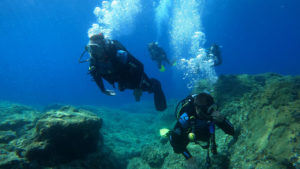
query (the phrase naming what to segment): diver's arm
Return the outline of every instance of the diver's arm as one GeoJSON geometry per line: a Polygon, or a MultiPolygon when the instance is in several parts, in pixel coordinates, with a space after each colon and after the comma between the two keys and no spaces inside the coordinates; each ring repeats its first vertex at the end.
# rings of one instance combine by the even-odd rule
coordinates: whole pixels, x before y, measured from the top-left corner
{"type": "MultiPolygon", "coordinates": [[[[194,127],[193,125],[194,119],[190,119],[190,117],[189,117],[187,112],[184,112],[179,118],[175,126],[175,128],[180,129],[181,132],[176,134],[181,135],[181,137],[186,137],[188,136],[183,136],[182,132],[183,133],[184,133],[188,131],[189,129],[194,127]]],[[[184,151],[183,149],[182,154],[187,160],[191,158],[192,156],[185,146],[184,151]]],[[[176,133],[176,130],[175,131],[176,133]]]]}
{"type": "Polygon", "coordinates": [[[102,77],[96,73],[91,73],[97,85],[100,89],[102,92],[103,93],[107,95],[112,96],[116,95],[116,93],[114,91],[110,90],[106,90],[104,85],[102,77]]]}
{"type": "Polygon", "coordinates": [[[219,122],[216,122],[216,125],[220,128],[227,134],[234,136],[235,133],[234,126],[225,118],[224,117],[223,121],[219,122]]]}
{"type": "Polygon", "coordinates": [[[182,154],[187,160],[192,158],[192,156],[190,152],[186,149],[185,150],[182,154]]]}

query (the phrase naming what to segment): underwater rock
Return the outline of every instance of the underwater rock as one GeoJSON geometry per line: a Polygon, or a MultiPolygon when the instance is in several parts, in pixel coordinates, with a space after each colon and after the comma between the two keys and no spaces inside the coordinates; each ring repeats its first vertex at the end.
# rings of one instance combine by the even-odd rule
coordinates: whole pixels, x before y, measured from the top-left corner
{"type": "Polygon", "coordinates": [[[80,109],[79,110],[69,106],[61,108],[60,110],[52,110],[46,113],[37,121],[35,129],[35,136],[32,143],[26,147],[25,157],[30,161],[36,161],[40,164],[50,166],[66,162],[83,157],[87,154],[96,151],[100,136],[99,130],[101,126],[101,119],[97,116],[87,111],[80,109]]]}
{"type": "MultiPolygon", "coordinates": [[[[299,146],[300,136],[300,125],[297,111],[300,112],[300,76],[283,76],[275,74],[262,74],[260,75],[247,75],[225,76],[217,84],[213,94],[217,95],[216,99],[220,106],[220,110],[225,113],[231,122],[236,126],[240,126],[241,132],[237,141],[231,145],[225,140],[225,144],[230,145],[228,149],[231,155],[229,168],[268,168],[273,169],[290,168],[294,168],[298,165],[300,150],[299,146]],[[234,89],[228,88],[230,83],[234,89]]],[[[218,138],[217,142],[222,142],[218,138]]]]}
{"type": "Polygon", "coordinates": [[[0,101],[0,120],[1,118],[0,125],[0,168],[3,169],[21,169],[19,168],[25,169],[30,168],[28,162],[24,159],[19,157],[16,152],[19,146],[22,146],[21,142],[23,142],[23,136],[27,134],[34,125],[34,120],[38,117],[40,113],[33,109],[27,106],[22,105],[8,102],[0,101]]]}
{"type": "Polygon", "coordinates": [[[157,145],[146,145],[142,150],[141,154],[141,158],[149,164],[149,166],[154,167],[152,168],[157,168],[161,167],[161,166],[164,162],[165,157],[168,156],[169,153],[161,148],[158,148],[161,146],[157,145]],[[154,148],[155,147],[157,148],[154,148]]]}
{"type": "Polygon", "coordinates": [[[151,167],[147,164],[149,163],[145,163],[141,158],[134,158],[130,160],[127,166],[127,169],[151,169],[151,167]]]}
{"type": "Polygon", "coordinates": [[[61,164],[54,167],[56,169],[126,169],[126,164],[122,161],[115,157],[113,153],[108,150],[102,150],[97,152],[89,154],[83,159],[74,160],[67,163],[61,164]]]}
{"type": "Polygon", "coordinates": [[[0,130],[4,131],[8,130],[12,130],[15,131],[20,128],[27,124],[30,124],[31,122],[32,121],[28,121],[23,119],[9,119],[11,120],[6,120],[1,122],[0,126],[0,130]]]}
{"type": "Polygon", "coordinates": [[[34,109],[27,106],[25,106],[13,103],[5,102],[0,102],[0,120],[1,118],[0,125],[0,131],[12,131],[16,132],[16,135],[20,135],[19,136],[24,134],[29,130],[34,127],[35,122],[40,115],[40,112],[39,112],[34,109]]]}
{"type": "Polygon", "coordinates": [[[11,154],[7,155],[3,158],[3,155],[0,155],[0,168],[3,169],[34,169],[23,159],[18,158],[14,153],[9,153],[11,154]]]}
{"type": "Polygon", "coordinates": [[[16,137],[16,133],[12,131],[0,131],[0,144],[3,143],[9,143],[10,141],[15,139],[16,137]]]}
{"type": "MultiPolygon", "coordinates": [[[[187,161],[183,156],[182,154],[177,154],[173,152],[173,149],[172,151],[165,159],[163,165],[159,168],[164,169],[186,169],[189,168],[185,165],[187,165],[187,161]]],[[[200,163],[199,158],[196,156],[201,156],[198,154],[194,154],[194,157],[195,155],[197,159],[197,163],[200,163]]],[[[201,168],[200,164],[198,168],[201,168]]],[[[189,150],[191,150],[190,148],[189,150]]]]}
{"type": "Polygon", "coordinates": [[[212,94],[214,95],[215,101],[216,99],[221,106],[224,103],[226,103],[238,100],[246,93],[247,93],[259,87],[257,86],[260,86],[256,84],[254,79],[249,77],[252,77],[248,75],[241,75],[237,76],[233,75],[223,75],[218,78],[218,80],[214,86],[214,88],[212,94]]]}
{"type": "MultiPolygon", "coordinates": [[[[15,109],[15,114],[9,115],[10,110],[0,103],[0,117],[5,120],[0,121],[0,125],[5,126],[0,133],[0,168],[46,168],[44,167],[78,169],[85,168],[99,169],[103,168],[118,169],[129,168],[154,169],[186,169],[186,160],[182,155],[174,153],[169,143],[160,144],[159,129],[167,127],[172,129],[174,118],[174,111],[177,101],[169,101],[169,108],[166,112],[153,113],[152,101],[149,107],[140,104],[140,108],[131,105],[129,110],[114,109],[107,107],[90,107],[88,111],[78,108],[56,105],[47,107],[48,112],[43,116],[28,109],[22,112],[20,107],[15,109]],[[101,125],[101,119],[89,112],[96,113],[106,121],[96,142],[97,136],[90,136],[98,133],[101,125]],[[28,122],[25,124],[7,127],[9,121],[23,122],[28,122]],[[25,118],[24,113],[30,116],[25,118]],[[102,135],[105,142],[101,139],[102,135]]],[[[239,133],[238,137],[229,136],[219,129],[216,130],[216,139],[219,154],[211,157],[211,169],[246,168],[280,169],[285,168],[300,169],[300,143],[300,76],[285,76],[269,73],[257,75],[223,75],[211,91],[220,107],[220,111],[231,121],[239,133]]],[[[199,168],[203,167],[206,161],[206,150],[195,144],[191,143],[187,148],[195,158],[199,168]]]]}
{"type": "Polygon", "coordinates": [[[1,101],[0,104],[0,115],[4,115],[17,114],[22,114],[27,113],[33,111],[33,109],[31,107],[19,104],[14,103],[6,102],[1,101]]]}
{"type": "MultiPolygon", "coordinates": [[[[157,121],[158,115],[155,113],[153,113],[153,107],[149,107],[151,106],[141,109],[137,109],[134,113],[131,111],[117,109],[105,107],[90,107],[89,110],[90,110],[100,115],[104,120],[104,124],[101,132],[105,140],[104,146],[109,148],[119,161],[126,162],[135,157],[139,157],[142,151],[142,147],[146,144],[150,144],[157,141],[159,138],[159,129],[157,121]]],[[[152,103],[148,104],[153,106],[152,103]]],[[[85,106],[84,109],[87,109],[85,106]]]]}
{"type": "Polygon", "coordinates": [[[25,160],[26,159],[19,158],[14,151],[15,147],[12,146],[8,144],[1,144],[0,142],[0,169],[29,169],[29,166],[25,160]]]}

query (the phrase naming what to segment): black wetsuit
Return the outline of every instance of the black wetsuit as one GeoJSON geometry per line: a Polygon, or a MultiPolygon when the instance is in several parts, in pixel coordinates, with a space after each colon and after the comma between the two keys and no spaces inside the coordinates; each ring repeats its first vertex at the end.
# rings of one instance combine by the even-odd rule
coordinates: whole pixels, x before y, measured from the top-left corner
{"type": "Polygon", "coordinates": [[[161,88],[161,85],[159,81],[153,78],[149,79],[147,75],[144,72],[144,65],[130,54],[128,50],[119,42],[116,40],[102,39],[97,39],[92,36],[90,45],[89,43],[89,51],[91,56],[90,61],[90,66],[89,71],[96,83],[98,85],[102,92],[105,92],[106,90],[103,83],[103,78],[108,82],[114,87],[114,83],[118,83],[118,88],[121,92],[126,89],[141,89],[142,91],[146,91],[150,93],[154,93],[154,98],[155,106],[157,110],[162,111],[166,109],[166,99],[164,94],[161,88]]]}
{"type": "Polygon", "coordinates": [[[171,64],[171,62],[169,61],[165,52],[162,48],[155,44],[151,44],[153,45],[147,49],[149,50],[151,57],[151,59],[157,61],[158,67],[160,70],[163,61],[167,62],[170,66],[171,64]]]}
{"type": "MultiPolygon", "coordinates": [[[[175,153],[182,153],[186,159],[190,159],[191,155],[187,149],[188,148],[186,148],[190,141],[188,137],[188,134],[193,131],[196,137],[197,142],[198,141],[209,142],[212,135],[210,131],[210,125],[212,125],[212,120],[211,118],[204,115],[201,117],[197,116],[196,113],[195,107],[193,101],[189,101],[182,107],[179,113],[181,115],[178,120],[170,136],[170,143],[172,146],[175,153]],[[192,118],[190,117],[198,117],[196,118],[192,118]]],[[[225,118],[222,122],[216,123],[215,124],[220,128],[227,134],[232,135],[234,135],[234,128],[230,122],[226,119],[225,118]]]]}
{"type": "Polygon", "coordinates": [[[131,55],[122,44],[115,40],[106,40],[104,51],[104,58],[105,58],[104,62],[98,60],[100,59],[96,56],[91,57],[90,62],[90,73],[97,84],[101,90],[104,89],[102,78],[103,78],[111,84],[118,83],[120,92],[126,89],[133,89],[140,88],[144,91],[153,92],[152,86],[150,80],[144,72],[144,68],[143,64],[131,55]],[[117,56],[117,51],[120,50],[127,52],[127,58],[124,64],[117,56]],[[142,83],[143,80],[146,83],[142,83]]]}

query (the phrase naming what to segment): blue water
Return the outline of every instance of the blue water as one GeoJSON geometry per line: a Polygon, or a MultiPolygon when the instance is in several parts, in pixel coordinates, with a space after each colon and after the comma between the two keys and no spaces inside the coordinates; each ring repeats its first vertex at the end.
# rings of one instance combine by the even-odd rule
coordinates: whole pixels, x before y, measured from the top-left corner
{"type": "MultiPolygon", "coordinates": [[[[100,5],[102,1],[94,0],[0,0],[0,7],[0,91],[0,100],[6,100],[30,104],[47,104],[54,103],[77,104],[119,105],[123,103],[135,103],[132,91],[118,92],[117,96],[111,97],[102,94],[96,85],[88,74],[88,64],[79,64],[78,59],[88,41],[87,31],[96,20],[93,11],[95,7],[100,5]]],[[[208,0],[204,5],[201,19],[202,29],[206,36],[205,48],[215,42],[222,45],[223,59],[223,64],[215,69],[218,74],[239,74],[244,73],[251,74],[271,72],[287,75],[300,75],[299,63],[300,35],[299,11],[300,1],[296,0],[285,1],[281,0],[208,0]]],[[[169,67],[165,73],[158,72],[156,64],[151,61],[146,44],[157,39],[166,50],[168,54],[172,53],[169,43],[170,36],[166,28],[167,24],[163,25],[159,37],[155,23],[153,2],[146,0],[142,0],[141,14],[135,16],[134,30],[127,35],[118,36],[117,40],[121,41],[133,55],[144,63],[147,76],[158,78],[162,83],[163,89],[168,99],[185,97],[191,91],[186,88],[186,81],[182,81],[178,72],[169,67]]],[[[152,95],[145,94],[142,99],[152,101],[152,95]]],[[[111,87],[106,83],[107,88],[111,87]]]]}

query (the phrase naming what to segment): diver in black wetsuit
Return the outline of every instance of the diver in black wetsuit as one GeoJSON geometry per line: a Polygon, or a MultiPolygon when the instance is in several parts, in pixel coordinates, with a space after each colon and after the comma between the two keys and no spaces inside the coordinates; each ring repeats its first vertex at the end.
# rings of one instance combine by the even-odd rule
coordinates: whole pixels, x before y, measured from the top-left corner
{"type": "Polygon", "coordinates": [[[151,56],[151,58],[152,60],[157,62],[159,70],[163,72],[165,70],[163,64],[161,63],[165,62],[169,64],[169,65],[173,65],[172,64],[169,59],[168,59],[166,54],[164,50],[160,47],[159,47],[157,42],[152,42],[148,44],[148,50],[151,56]]]}
{"type": "MultiPolygon", "coordinates": [[[[155,106],[157,110],[162,111],[166,109],[166,100],[159,81],[153,78],[149,79],[145,73],[143,64],[131,55],[127,50],[121,43],[116,40],[112,40],[105,38],[102,33],[90,37],[89,43],[86,47],[86,51],[90,52],[90,59],[88,60],[90,63],[89,72],[92,76],[96,83],[104,94],[112,96],[117,94],[113,91],[105,89],[103,82],[103,78],[108,82],[115,88],[115,84],[117,82],[119,91],[123,91],[126,89],[134,89],[134,95],[136,100],[139,101],[143,91],[146,91],[150,93],[154,93],[155,106]]],[[[84,53],[83,53],[80,58],[82,57],[84,53]]]]}
{"type": "MultiPolygon", "coordinates": [[[[177,115],[177,122],[173,130],[169,134],[170,143],[172,146],[175,153],[182,153],[185,158],[191,163],[196,162],[192,156],[187,149],[187,145],[191,142],[200,143],[197,141],[201,141],[206,143],[206,145],[202,145],[203,148],[208,149],[207,160],[207,165],[211,164],[210,163],[209,152],[210,147],[213,154],[217,154],[217,146],[215,140],[215,125],[222,129],[225,133],[234,136],[235,132],[233,125],[223,116],[217,111],[217,107],[212,96],[206,93],[200,93],[200,94],[186,97],[187,98],[180,102],[176,109],[177,115]]],[[[189,165],[194,165],[193,163],[189,165]]]]}

